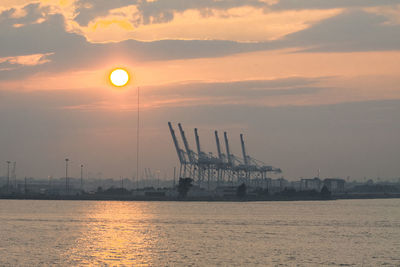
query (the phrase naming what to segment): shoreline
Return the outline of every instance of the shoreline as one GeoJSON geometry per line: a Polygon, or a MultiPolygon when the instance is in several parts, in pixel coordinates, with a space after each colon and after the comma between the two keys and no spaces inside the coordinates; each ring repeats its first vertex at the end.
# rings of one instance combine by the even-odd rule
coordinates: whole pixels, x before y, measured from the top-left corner
{"type": "Polygon", "coordinates": [[[272,196],[249,196],[240,198],[236,197],[189,197],[183,198],[162,196],[158,197],[123,195],[88,195],[44,195],[40,194],[22,195],[0,195],[0,199],[17,200],[62,200],[85,201],[157,201],[180,202],[258,202],[281,201],[327,201],[347,199],[387,199],[400,198],[400,193],[370,193],[366,194],[354,193],[350,194],[335,194],[328,198],[316,197],[294,197],[272,196]]]}

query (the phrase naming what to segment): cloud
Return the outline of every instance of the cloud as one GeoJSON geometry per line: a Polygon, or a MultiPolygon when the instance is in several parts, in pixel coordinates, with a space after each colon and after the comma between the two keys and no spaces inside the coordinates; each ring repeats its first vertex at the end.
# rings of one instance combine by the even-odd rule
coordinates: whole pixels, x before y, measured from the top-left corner
{"type": "Polygon", "coordinates": [[[273,101],[282,98],[288,98],[318,94],[319,91],[327,89],[313,85],[321,79],[299,78],[289,78],[269,80],[252,80],[240,81],[218,82],[190,82],[168,84],[156,86],[146,86],[142,93],[145,104],[143,105],[148,108],[172,107],[181,106],[198,106],[233,105],[273,105],[273,101]]]}
{"type": "MultiPolygon", "coordinates": [[[[359,77],[347,82],[341,77],[288,77],[277,79],[228,81],[223,82],[205,81],[190,81],[157,85],[153,86],[146,86],[141,89],[141,102],[143,110],[184,107],[203,107],[234,106],[238,108],[244,106],[254,107],[293,106],[305,106],[328,105],[342,102],[378,100],[400,98],[399,92],[394,87],[398,78],[386,83],[378,83],[385,77],[377,78],[371,78],[359,77]],[[371,90],[380,84],[382,87],[382,91],[371,90]],[[362,86],[363,90],[358,89],[362,86]]],[[[131,112],[136,110],[137,90],[128,90],[119,92],[108,89],[88,88],[65,89],[61,88],[57,90],[44,88],[40,90],[31,90],[19,91],[5,88],[0,91],[0,104],[1,110],[8,110],[16,104],[29,110],[84,110],[94,112],[106,110],[112,112],[131,112]]]]}
{"type": "Polygon", "coordinates": [[[384,16],[389,20],[384,23],[387,24],[391,24],[395,25],[400,24],[400,4],[396,5],[398,6],[383,6],[364,8],[365,11],[375,14],[384,16]]]}
{"type": "Polygon", "coordinates": [[[281,42],[280,46],[299,47],[305,48],[299,50],[302,52],[343,52],[366,51],[400,50],[400,25],[390,24],[385,16],[357,10],[358,11],[348,11],[332,18],[327,19],[309,28],[289,35],[281,42]]]}
{"type": "Polygon", "coordinates": [[[81,0],[77,5],[75,12],[77,14],[74,19],[80,26],[87,26],[88,23],[97,17],[106,16],[110,11],[110,10],[119,8],[138,3],[140,1],[130,0],[115,0],[111,1],[107,0],[95,0],[97,1],[89,0],[81,0]]]}
{"type": "MultiPolygon", "coordinates": [[[[393,22],[384,11],[358,10],[345,11],[336,16],[337,11],[328,10],[324,14],[314,10],[272,12],[257,10],[252,7],[235,10],[232,6],[240,6],[239,1],[228,2],[210,1],[204,3],[211,13],[202,13],[194,10],[196,1],[187,3],[180,10],[178,3],[171,2],[171,9],[178,14],[168,23],[157,22],[132,31],[133,36],[127,35],[128,40],[109,43],[89,43],[83,33],[72,28],[70,19],[66,14],[57,12],[56,8],[36,3],[22,6],[18,12],[16,8],[4,10],[0,15],[0,33],[1,39],[0,58],[14,58],[14,63],[17,57],[35,55],[47,55],[36,63],[47,63],[15,69],[16,65],[4,61],[0,67],[0,79],[18,79],[39,72],[57,72],[89,68],[110,62],[114,59],[121,59],[132,62],[163,61],[182,59],[226,57],[235,54],[266,50],[273,50],[285,48],[295,48],[299,52],[343,52],[397,50],[400,45],[400,25],[393,22]],[[186,12],[196,12],[200,22],[204,20],[204,31],[192,31],[195,26],[183,20],[175,25],[174,19],[184,18],[186,12]],[[197,40],[182,40],[174,39],[145,42],[133,40],[135,34],[145,39],[154,34],[154,39],[178,37],[193,38],[197,40]],[[280,21],[279,26],[258,22],[256,18],[246,18],[246,12],[255,12],[263,19],[270,17],[271,21],[280,21]],[[267,41],[248,42],[254,34],[267,41]],[[283,37],[279,35],[281,25],[288,25],[283,37]],[[294,27],[290,17],[301,15],[294,27]],[[224,23],[224,14],[231,18],[232,25],[224,23]],[[220,31],[206,32],[206,28],[221,29],[220,31]],[[215,26],[211,21],[217,17],[215,26]],[[243,42],[231,41],[240,38],[243,42]],[[268,40],[279,36],[279,40],[268,40]],[[211,36],[212,39],[200,40],[211,36]],[[215,40],[219,37],[226,40],[215,40]],[[279,29],[274,33],[275,26],[279,29]],[[265,35],[260,34],[265,30],[265,35]]],[[[124,24],[126,20],[116,21],[105,21],[97,25],[98,29],[109,29],[119,24],[126,28],[135,27],[134,24],[124,24]]],[[[119,5],[125,6],[126,2],[122,1],[114,4],[106,5],[108,8],[118,8],[103,14],[117,14],[119,5]]],[[[95,3],[85,2],[77,3],[73,5],[86,9],[95,3]]],[[[95,15],[88,23],[96,21],[100,22],[102,18],[95,15]]],[[[167,3],[160,3],[159,11],[169,7],[167,3]]],[[[262,5],[259,1],[250,1],[250,6],[262,5]]]]}
{"type": "MultiPolygon", "coordinates": [[[[180,83],[176,83],[153,86],[146,86],[141,92],[142,108],[147,109],[186,106],[208,106],[231,105],[254,105],[267,106],[274,105],[273,102],[283,98],[287,101],[294,104],[296,103],[295,98],[311,96],[328,89],[314,85],[317,83],[323,81],[326,77],[314,78],[291,77],[289,78],[266,80],[255,80],[237,81],[221,82],[191,81],[180,83]]],[[[67,105],[62,108],[89,110],[100,110],[131,111],[136,109],[136,90],[129,91],[124,94],[124,100],[115,102],[114,100],[108,101],[106,96],[98,102],[83,103],[76,105],[67,105]]]]}
{"type": "MultiPolygon", "coordinates": [[[[3,20],[0,24],[0,31],[2,40],[1,44],[0,55],[1,57],[8,56],[14,56],[27,55],[39,53],[48,53],[81,48],[84,48],[86,42],[84,38],[76,34],[72,34],[65,31],[63,15],[55,14],[47,16],[45,21],[40,23],[28,23],[31,19],[19,19],[15,21],[9,18],[7,19],[3,18],[3,20]],[[12,26],[15,23],[21,23],[26,26],[16,28],[12,26]]],[[[37,6],[36,10],[40,11],[42,9],[37,6]]]]}
{"type": "Polygon", "coordinates": [[[134,5],[139,14],[135,21],[138,24],[165,23],[172,21],[175,15],[190,10],[199,10],[205,16],[212,14],[212,10],[225,10],[240,7],[252,7],[261,8],[267,6],[276,2],[278,0],[204,0],[200,1],[194,0],[188,0],[184,1],[176,0],[163,1],[158,0],[154,1],[141,1],[121,0],[113,1],[103,0],[99,1],[87,0],[79,1],[78,7],[76,11],[78,14],[75,19],[81,26],[87,26],[89,22],[94,20],[98,17],[103,17],[108,15],[111,11],[115,13],[125,13],[126,7],[134,5]]]}
{"type": "MultiPolygon", "coordinates": [[[[304,96],[317,94],[319,91],[328,89],[314,85],[328,78],[323,77],[317,78],[289,77],[289,78],[266,80],[254,80],[221,82],[191,81],[153,86],[147,86],[141,91],[142,105],[144,109],[148,109],[183,106],[204,106],[227,105],[237,104],[244,105],[270,105],[275,99],[285,97],[289,99],[304,96]]],[[[55,90],[51,89],[20,91],[7,90],[5,87],[1,92],[0,97],[0,105],[3,109],[7,109],[11,103],[18,101],[19,105],[28,104],[31,106],[36,104],[39,109],[65,109],[98,110],[123,111],[131,111],[136,109],[136,90],[128,90],[117,95],[109,90],[101,90],[93,88],[77,89],[72,90],[64,89],[55,90]]]]}
{"type": "MultiPolygon", "coordinates": [[[[3,12],[0,27],[1,44],[0,53],[0,58],[18,57],[39,54],[45,55],[50,62],[33,68],[24,68],[15,73],[9,69],[0,71],[0,78],[7,79],[19,78],[33,73],[47,71],[53,72],[90,67],[114,58],[130,59],[136,61],[166,60],[207,57],[218,57],[248,51],[260,50],[269,44],[249,43],[240,43],[231,41],[203,40],[182,41],[178,40],[167,40],[151,42],[142,42],[131,40],[118,43],[100,44],[94,44],[87,42],[83,36],[75,33],[67,32],[64,17],[59,14],[48,15],[45,21],[38,23],[27,23],[33,20],[20,20],[16,21],[3,12]],[[23,23],[23,27],[16,28],[13,26],[16,22],[23,23]]],[[[36,5],[37,10],[41,8],[36,5]]]]}
{"type": "Polygon", "coordinates": [[[319,10],[283,11],[284,12],[266,12],[262,9],[253,7],[241,7],[222,10],[214,9],[210,9],[208,15],[204,15],[201,10],[191,9],[183,12],[175,13],[166,21],[154,21],[151,23],[136,22],[141,20],[140,10],[133,8],[131,14],[122,16],[113,14],[103,17],[99,17],[91,21],[87,27],[79,28],[90,42],[115,42],[128,39],[132,39],[140,41],[152,41],[168,39],[193,40],[225,40],[241,42],[260,42],[278,39],[290,33],[305,29],[317,22],[336,15],[340,13],[341,9],[319,10]]]}
{"type": "Polygon", "coordinates": [[[289,0],[279,0],[269,8],[276,10],[305,9],[321,9],[344,8],[356,8],[371,7],[389,5],[394,5],[398,4],[398,0],[378,0],[380,1],[372,0],[328,0],[330,1],[322,0],[295,0],[297,1],[289,0]]]}
{"type": "Polygon", "coordinates": [[[13,65],[32,66],[34,66],[44,64],[50,62],[50,60],[46,58],[54,53],[47,53],[45,54],[35,54],[23,56],[7,57],[0,58],[0,65],[6,63],[13,65]]]}
{"type": "Polygon", "coordinates": [[[223,82],[189,82],[175,83],[166,85],[152,86],[146,87],[146,94],[150,96],[170,96],[172,92],[175,95],[182,95],[191,97],[196,96],[210,96],[210,98],[223,96],[238,97],[257,97],[277,95],[300,94],[304,94],[304,86],[309,86],[321,80],[319,79],[293,77],[290,78],[263,80],[247,80],[223,82]]]}
{"type": "Polygon", "coordinates": [[[11,8],[1,11],[0,16],[0,28],[7,26],[21,27],[26,25],[38,23],[43,22],[47,16],[50,10],[49,7],[43,7],[38,3],[31,3],[21,7],[15,7],[11,8]]]}
{"type": "Polygon", "coordinates": [[[139,41],[154,41],[167,39],[200,40],[224,40],[245,42],[264,41],[278,39],[287,34],[304,29],[316,22],[340,13],[340,9],[287,11],[272,12],[264,8],[276,1],[260,1],[256,0],[242,1],[217,1],[213,0],[199,1],[174,1],[154,1],[150,2],[144,1],[135,2],[119,1],[104,1],[96,2],[88,1],[72,2],[68,5],[37,3],[30,4],[18,9],[14,8],[4,11],[3,17],[8,18],[7,22],[17,28],[23,27],[32,23],[40,23],[47,20],[49,16],[56,14],[62,15],[64,19],[64,28],[68,32],[84,36],[90,42],[102,43],[119,42],[129,39],[139,41]],[[18,10],[22,10],[27,15],[13,19],[13,14],[18,10]]]}

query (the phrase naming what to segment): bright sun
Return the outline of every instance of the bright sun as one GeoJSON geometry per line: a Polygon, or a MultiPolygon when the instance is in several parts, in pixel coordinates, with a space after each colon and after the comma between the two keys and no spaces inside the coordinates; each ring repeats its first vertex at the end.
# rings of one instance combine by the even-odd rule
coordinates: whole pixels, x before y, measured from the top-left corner
{"type": "Polygon", "coordinates": [[[129,76],[128,72],[124,69],[120,68],[117,68],[112,71],[110,75],[110,80],[113,85],[119,87],[121,87],[127,84],[129,80],[129,76]]]}

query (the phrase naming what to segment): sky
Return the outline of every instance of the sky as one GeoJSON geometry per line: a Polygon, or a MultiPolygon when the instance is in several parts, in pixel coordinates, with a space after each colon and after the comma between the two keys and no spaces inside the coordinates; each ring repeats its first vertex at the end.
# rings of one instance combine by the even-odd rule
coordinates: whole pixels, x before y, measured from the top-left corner
{"type": "Polygon", "coordinates": [[[400,0],[394,0],[166,0],[0,0],[0,176],[6,174],[8,161],[17,161],[17,177],[60,177],[64,175],[65,158],[70,158],[70,175],[79,177],[81,163],[85,166],[85,175],[91,177],[132,177],[136,172],[136,143],[137,91],[140,87],[140,172],[149,167],[162,177],[170,177],[178,161],[167,124],[170,120],[177,131],[177,123],[181,122],[194,151],[193,128],[198,127],[202,150],[216,154],[214,131],[228,132],[232,153],[241,156],[239,133],[243,133],[249,155],[270,165],[281,168],[283,176],[289,180],[316,176],[319,168],[321,177],[340,177],[354,179],[375,178],[388,179],[400,176],[400,0]],[[112,87],[107,79],[110,72],[115,67],[123,67],[130,71],[131,80],[128,86],[121,88],[112,87]]]}

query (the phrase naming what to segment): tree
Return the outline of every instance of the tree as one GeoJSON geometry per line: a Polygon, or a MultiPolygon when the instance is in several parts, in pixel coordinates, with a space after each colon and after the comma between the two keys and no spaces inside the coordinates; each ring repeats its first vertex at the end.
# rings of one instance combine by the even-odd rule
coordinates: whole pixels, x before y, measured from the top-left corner
{"type": "Polygon", "coordinates": [[[237,191],[236,193],[238,197],[242,198],[246,196],[247,187],[246,187],[245,183],[243,183],[237,187],[237,191]]]}
{"type": "Polygon", "coordinates": [[[331,197],[331,193],[325,184],[322,188],[320,193],[322,198],[327,199],[329,199],[331,197]]]}
{"type": "Polygon", "coordinates": [[[179,198],[184,198],[186,197],[188,192],[193,185],[192,186],[193,179],[189,178],[179,178],[178,190],[179,198]]]}

